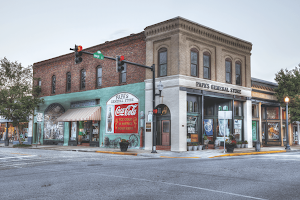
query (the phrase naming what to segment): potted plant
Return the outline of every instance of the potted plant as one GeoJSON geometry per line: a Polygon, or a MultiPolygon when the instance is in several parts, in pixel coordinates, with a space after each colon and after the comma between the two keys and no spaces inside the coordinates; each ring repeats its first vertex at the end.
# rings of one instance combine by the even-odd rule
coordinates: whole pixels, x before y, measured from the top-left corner
{"type": "Polygon", "coordinates": [[[208,136],[204,136],[203,138],[204,142],[204,148],[205,150],[205,146],[208,150],[208,145],[209,141],[207,137],[208,136]]]}
{"type": "Polygon", "coordinates": [[[197,151],[197,147],[198,149],[197,144],[198,143],[192,143],[193,147],[193,151],[197,151]]]}
{"type": "Polygon", "coordinates": [[[188,151],[192,151],[193,147],[191,143],[187,143],[187,149],[188,151]]]}
{"type": "Polygon", "coordinates": [[[203,144],[202,146],[200,142],[198,145],[198,150],[202,150],[203,148],[203,144]]]}
{"type": "Polygon", "coordinates": [[[244,148],[248,148],[248,143],[246,139],[244,142],[244,148]]]}
{"type": "Polygon", "coordinates": [[[243,147],[242,146],[242,142],[240,141],[236,143],[236,147],[239,148],[243,147]]]}
{"type": "Polygon", "coordinates": [[[122,138],[120,143],[119,141],[120,148],[122,152],[123,152],[127,151],[129,143],[128,140],[123,139],[122,138]]]}
{"type": "Polygon", "coordinates": [[[232,137],[228,137],[231,139],[226,139],[225,144],[225,146],[227,150],[227,152],[233,152],[236,145],[236,140],[232,139],[232,137]]]}

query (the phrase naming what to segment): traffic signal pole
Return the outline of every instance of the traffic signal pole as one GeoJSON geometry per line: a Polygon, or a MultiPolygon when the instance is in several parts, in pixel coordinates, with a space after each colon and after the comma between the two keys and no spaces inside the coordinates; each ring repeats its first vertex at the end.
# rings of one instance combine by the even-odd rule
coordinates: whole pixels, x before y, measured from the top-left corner
{"type": "MultiPolygon", "coordinates": [[[[123,62],[129,64],[145,68],[150,69],[152,69],[151,70],[153,74],[152,88],[153,90],[153,99],[152,110],[156,109],[155,108],[155,95],[156,97],[155,90],[155,65],[154,63],[151,67],[149,66],[144,65],[128,61],[124,60],[123,61],[123,62]]],[[[156,150],[156,115],[153,114],[152,117],[153,115],[153,139],[152,144],[153,144],[152,148],[152,152],[150,153],[157,153],[156,150]]],[[[117,59],[112,57],[104,56],[104,58],[112,60],[117,61],[117,59]]],[[[95,54],[85,51],[80,51],[85,54],[93,55],[95,54]]],[[[76,51],[75,50],[75,49],[70,48],[70,50],[76,51]]]]}

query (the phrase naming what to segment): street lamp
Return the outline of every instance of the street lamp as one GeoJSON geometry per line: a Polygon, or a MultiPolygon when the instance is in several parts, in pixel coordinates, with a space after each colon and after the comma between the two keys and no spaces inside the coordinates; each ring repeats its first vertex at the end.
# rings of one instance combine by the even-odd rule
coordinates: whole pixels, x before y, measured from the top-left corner
{"type": "Polygon", "coordinates": [[[161,80],[157,86],[158,90],[159,90],[159,94],[155,94],[158,95],[161,97],[161,93],[163,89],[163,84],[162,86],[161,80]]]}
{"type": "Polygon", "coordinates": [[[288,104],[290,99],[288,99],[290,98],[286,96],[284,100],[286,103],[286,138],[287,142],[286,147],[285,149],[290,150],[289,140],[288,127],[288,104]]]}

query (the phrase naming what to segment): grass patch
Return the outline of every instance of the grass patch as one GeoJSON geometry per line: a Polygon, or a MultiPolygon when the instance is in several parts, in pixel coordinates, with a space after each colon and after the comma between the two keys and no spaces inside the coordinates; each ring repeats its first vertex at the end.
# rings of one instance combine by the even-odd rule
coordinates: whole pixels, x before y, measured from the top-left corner
{"type": "Polygon", "coordinates": [[[17,144],[13,145],[13,148],[17,148],[22,147],[20,148],[26,147],[30,147],[33,145],[25,144],[17,144]]]}

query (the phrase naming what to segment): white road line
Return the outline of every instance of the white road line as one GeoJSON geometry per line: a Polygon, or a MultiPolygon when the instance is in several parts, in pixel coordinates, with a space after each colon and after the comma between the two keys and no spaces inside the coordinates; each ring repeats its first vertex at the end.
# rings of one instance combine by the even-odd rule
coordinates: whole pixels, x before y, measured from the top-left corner
{"type": "Polygon", "coordinates": [[[267,200],[261,198],[249,196],[233,193],[227,192],[216,190],[204,188],[192,186],[179,184],[166,182],[156,181],[145,179],[140,178],[136,178],[120,176],[111,175],[103,174],[99,174],[97,175],[110,176],[120,178],[130,179],[144,181],[153,182],[158,183],[171,185],[183,187],[191,188],[195,189],[208,191],[213,192],[221,193],[230,195],[242,197],[246,198],[262,200],[267,200]]]}

